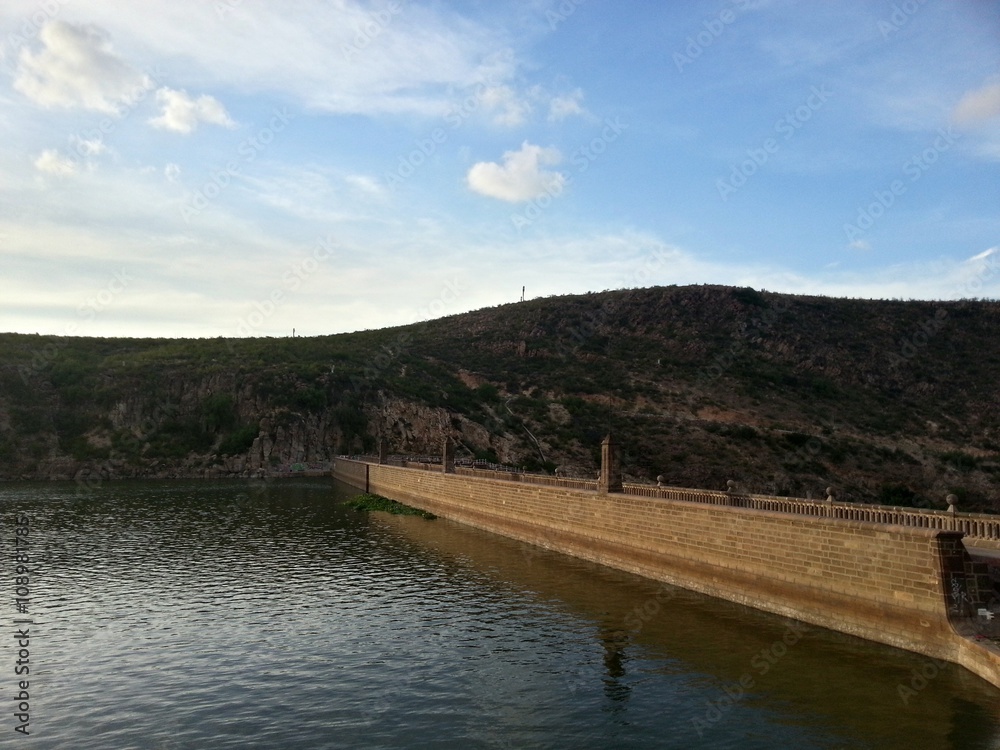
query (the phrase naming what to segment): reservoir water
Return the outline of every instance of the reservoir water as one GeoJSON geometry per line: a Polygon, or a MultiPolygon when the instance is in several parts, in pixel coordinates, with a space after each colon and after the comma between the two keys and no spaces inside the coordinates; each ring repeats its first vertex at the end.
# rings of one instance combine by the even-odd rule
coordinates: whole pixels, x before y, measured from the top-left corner
{"type": "Polygon", "coordinates": [[[88,489],[69,484],[0,484],[0,586],[7,587],[0,599],[0,747],[169,750],[212,748],[643,748],[1000,750],[1000,691],[958,667],[747,609],[444,521],[358,512],[342,505],[356,491],[328,480],[283,480],[270,482],[119,482],[88,489]],[[25,611],[17,613],[14,538],[19,527],[30,558],[25,611]],[[29,674],[16,675],[20,639],[27,640],[29,674]],[[15,717],[25,707],[29,723],[15,717]]]}

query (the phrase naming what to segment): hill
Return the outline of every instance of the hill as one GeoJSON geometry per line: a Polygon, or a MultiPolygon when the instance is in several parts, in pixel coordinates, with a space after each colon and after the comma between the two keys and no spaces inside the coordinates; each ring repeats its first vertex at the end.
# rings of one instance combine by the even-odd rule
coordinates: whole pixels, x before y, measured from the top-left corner
{"type": "Polygon", "coordinates": [[[843,500],[943,507],[945,494],[956,493],[964,510],[1000,509],[1000,422],[996,385],[1000,378],[1000,302],[873,301],[784,295],[743,288],[700,286],[639,289],[530,300],[403,327],[313,338],[203,339],[186,340],[66,338],[0,334],[0,478],[72,478],[87,484],[107,477],[236,475],[298,462],[323,462],[336,453],[372,452],[383,435],[396,453],[439,453],[443,436],[452,436],[463,455],[581,476],[596,475],[601,437],[612,429],[622,446],[627,478],[647,482],[662,474],[669,484],[721,488],[731,478],[750,491],[817,497],[831,484],[843,500]]]}

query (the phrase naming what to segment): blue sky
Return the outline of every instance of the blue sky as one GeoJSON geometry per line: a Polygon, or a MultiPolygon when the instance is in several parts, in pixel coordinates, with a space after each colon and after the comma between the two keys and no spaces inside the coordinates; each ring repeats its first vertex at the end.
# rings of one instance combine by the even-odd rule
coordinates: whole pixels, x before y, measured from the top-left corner
{"type": "Polygon", "coordinates": [[[0,24],[0,330],[63,335],[207,337],[315,335],[396,325],[508,302],[542,296],[665,284],[734,284],[794,293],[858,297],[944,299],[1000,296],[1000,5],[982,0],[797,2],[754,0],[670,3],[581,0],[511,2],[150,0],[139,3],[5,0],[0,24]]]}

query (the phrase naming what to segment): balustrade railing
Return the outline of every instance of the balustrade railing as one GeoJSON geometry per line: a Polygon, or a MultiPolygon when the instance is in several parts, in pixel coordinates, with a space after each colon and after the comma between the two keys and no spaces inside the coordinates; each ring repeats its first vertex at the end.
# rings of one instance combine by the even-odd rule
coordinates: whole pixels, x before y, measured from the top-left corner
{"type": "MultiPolygon", "coordinates": [[[[628,483],[623,486],[623,494],[723,506],[757,509],[799,515],[830,518],[918,528],[961,531],[970,539],[1000,542],[1000,516],[984,514],[970,514],[939,510],[910,508],[797,498],[628,483]]],[[[456,466],[456,473],[469,476],[594,491],[599,487],[597,481],[530,473],[505,467],[501,471],[495,464],[485,468],[478,467],[479,461],[456,466]]],[[[392,457],[388,463],[418,469],[441,470],[440,458],[417,457],[392,457]]],[[[378,458],[369,456],[342,456],[347,459],[376,464],[378,458]]]]}
{"type": "Polygon", "coordinates": [[[970,538],[1000,541],[1000,516],[984,514],[961,514],[948,511],[850,503],[827,500],[815,500],[723,492],[710,492],[692,489],[625,484],[624,494],[758,509],[802,515],[817,516],[920,528],[963,531],[970,538]]]}

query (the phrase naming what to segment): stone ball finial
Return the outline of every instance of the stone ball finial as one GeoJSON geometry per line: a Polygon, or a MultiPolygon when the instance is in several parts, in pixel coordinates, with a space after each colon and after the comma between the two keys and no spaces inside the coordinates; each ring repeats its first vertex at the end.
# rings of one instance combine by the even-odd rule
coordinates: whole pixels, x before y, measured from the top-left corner
{"type": "Polygon", "coordinates": [[[725,491],[731,492],[735,491],[736,487],[736,482],[733,480],[728,480],[726,484],[727,486],[727,490],[725,491]]]}
{"type": "Polygon", "coordinates": [[[946,500],[949,506],[949,512],[955,512],[958,501],[957,495],[953,494],[949,494],[946,496],[946,500]]]}
{"type": "Polygon", "coordinates": [[[663,485],[665,481],[665,475],[659,474],[661,475],[657,475],[656,479],[658,486],[663,486],[663,485]]]}

